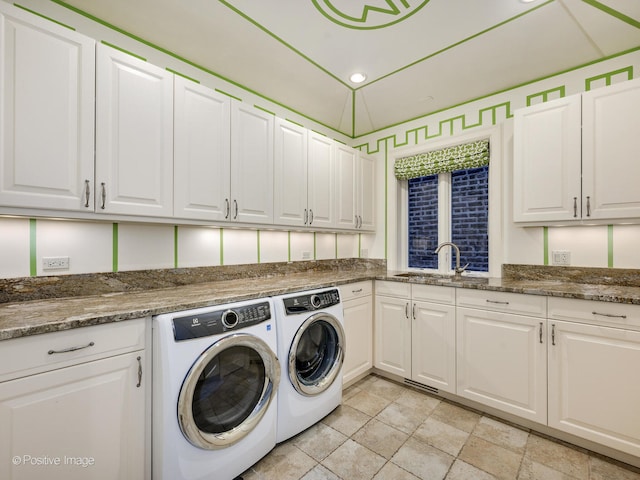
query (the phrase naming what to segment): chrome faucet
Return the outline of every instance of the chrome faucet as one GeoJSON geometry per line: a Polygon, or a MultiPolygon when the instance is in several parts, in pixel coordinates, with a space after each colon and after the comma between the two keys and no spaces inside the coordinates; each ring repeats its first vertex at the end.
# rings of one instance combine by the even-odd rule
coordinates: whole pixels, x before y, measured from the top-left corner
{"type": "Polygon", "coordinates": [[[439,244],[437,248],[434,252],[434,254],[438,254],[442,247],[447,246],[451,246],[454,251],[455,249],[456,257],[456,266],[454,271],[456,277],[460,277],[462,273],[469,266],[468,262],[464,267],[460,267],[460,249],[455,243],[451,242],[444,242],[439,244]]]}

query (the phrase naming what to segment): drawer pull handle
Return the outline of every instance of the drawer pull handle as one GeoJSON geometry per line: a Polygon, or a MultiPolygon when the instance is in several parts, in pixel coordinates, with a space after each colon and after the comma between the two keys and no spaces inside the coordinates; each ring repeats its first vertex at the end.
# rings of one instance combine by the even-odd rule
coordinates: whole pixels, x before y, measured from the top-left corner
{"type": "Polygon", "coordinates": [[[412,317],[414,321],[416,319],[415,308],[416,307],[415,302],[412,307],[412,317]]]}
{"type": "Polygon", "coordinates": [[[552,324],[552,333],[551,331],[552,345],[554,346],[556,345],[555,340],[555,324],[552,324]]]}
{"type": "Polygon", "coordinates": [[[628,317],[625,315],[617,315],[613,314],[601,313],[594,311],[593,310],[592,314],[595,315],[607,317],[612,318],[618,318],[625,319],[628,317]]]}
{"type": "Polygon", "coordinates": [[[498,301],[487,299],[486,298],[486,302],[489,303],[505,305],[509,305],[509,302],[507,301],[498,301]]]}
{"type": "Polygon", "coordinates": [[[364,290],[361,288],[360,289],[354,290],[352,290],[352,293],[357,294],[355,293],[360,293],[364,290]]]}
{"type": "Polygon", "coordinates": [[[577,218],[577,197],[573,197],[573,202],[574,200],[573,207],[574,213],[573,217],[576,218],[577,218]]]}
{"type": "Polygon", "coordinates": [[[138,365],[138,382],[136,386],[138,388],[140,388],[142,380],[142,368],[141,357],[139,356],[137,357],[138,365]]]}
{"type": "Polygon", "coordinates": [[[101,209],[104,210],[106,206],[106,186],[105,182],[102,182],[101,185],[101,209]]]}
{"type": "Polygon", "coordinates": [[[87,348],[94,346],[95,344],[94,342],[90,342],[89,344],[81,346],[70,347],[66,349],[60,350],[49,350],[48,353],[50,355],[56,354],[67,353],[87,348]]]}
{"type": "Polygon", "coordinates": [[[409,316],[408,311],[409,303],[406,303],[405,306],[405,316],[408,320],[409,316]]]}
{"type": "Polygon", "coordinates": [[[90,191],[90,182],[89,180],[85,180],[85,205],[84,203],[85,208],[88,208],[89,206],[91,189],[90,191]]]}

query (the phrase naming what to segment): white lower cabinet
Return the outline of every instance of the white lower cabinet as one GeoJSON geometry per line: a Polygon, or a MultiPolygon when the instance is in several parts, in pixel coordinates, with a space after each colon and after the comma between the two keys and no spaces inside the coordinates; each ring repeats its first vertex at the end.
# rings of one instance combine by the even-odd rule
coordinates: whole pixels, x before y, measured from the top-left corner
{"type": "Polygon", "coordinates": [[[549,426],[636,456],[640,456],[640,377],[638,370],[640,359],[640,310],[637,306],[579,300],[550,298],[548,343],[549,365],[549,405],[548,422],[549,426]],[[591,323],[604,320],[610,327],[591,323]],[[574,321],[557,320],[573,318],[574,321]]]}
{"type": "Polygon", "coordinates": [[[547,416],[546,323],[546,298],[507,293],[476,290],[458,290],[457,326],[457,394],[480,403],[544,424],[547,416]],[[512,313],[525,311],[536,312],[537,317],[512,313]],[[479,306],[479,308],[466,308],[459,305],[479,306]]]}
{"type": "Polygon", "coordinates": [[[149,378],[145,349],[145,319],[120,322],[128,325],[109,324],[4,341],[0,359],[12,358],[11,367],[4,361],[0,378],[12,378],[0,383],[0,479],[118,479],[149,478],[148,453],[147,391],[149,378]]]}
{"type": "Polygon", "coordinates": [[[371,281],[364,281],[340,287],[344,313],[344,325],[346,340],[345,356],[343,370],[343,381],[346,385],[368,373],[372,366],[373,324],[373,314],[372,295],[373,287],[371,281]]]}
{"type": "Polygon", "coordinates": [[[455,331],[455,288],[424,285],[414,285],[390,282],[376,282],[375,366],[382,370],[446,392],[455,393],[456,384],[455,331]]]}

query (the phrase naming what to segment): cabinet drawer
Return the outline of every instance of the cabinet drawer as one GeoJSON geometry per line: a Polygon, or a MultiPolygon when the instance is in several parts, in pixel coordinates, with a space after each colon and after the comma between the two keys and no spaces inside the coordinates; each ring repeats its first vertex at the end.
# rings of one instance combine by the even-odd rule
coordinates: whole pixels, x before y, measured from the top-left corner
{"type": "Polygon", "coordinates": [[[1,342],[0,355],[0,382],[33,374],[65,367],[72,365],[133,351],[145,349],[145,319],[136,319],[95,326],[85,327],[62,331],[24,337],[1,342]]]}
{"type": "Polygon", "coordinates": [[[411,296],[411,284],[407,283],[387,281],[376,281],[375,286],[375,290],[376,294],[380,295],[384,295],[396,297],[409,299],[411,296]]]}
{"type": "Polygon", "coordinates": [[[415,301],[422,301],[438,303],[451,305],[455,305],[455,287],[448,287],[429,285],[413,284],[411,289],[412,291],[412,299],[415,301]]]}
{"type": "Polygon", "coordinates": [[[479,309],[497,311],[540,317],[546,317],[547,307],[547,298],[544,296],[520,294],[514,293],[483,290],[463,289],[457,289],[457,305],[463,307],[467,307],[479,309]]]}
{"type": "Polygon", "coordinates": [[[548,309],[549,319],[554,320],[564,320],[575,321],[597,325],[606,325],[616,327],[640,330],[640,306],[636,305],[624,304],[609,302],[564,298],[550,297],[548,300],[548,309]]]}
{"type": "Polygon", "coordinates": [[[372,281],[364,281],[340,286],[341,299],[343,302],[372,294],[373,287],[372,286],[372,281]]]}

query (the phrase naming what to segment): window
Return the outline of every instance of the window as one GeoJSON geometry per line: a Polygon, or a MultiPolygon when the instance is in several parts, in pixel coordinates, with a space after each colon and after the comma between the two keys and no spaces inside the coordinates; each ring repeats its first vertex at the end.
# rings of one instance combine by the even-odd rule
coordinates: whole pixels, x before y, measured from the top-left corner
{"type": "MultiPolygon", "coordinates": [[[[488,239],[489,221],[489,187],[488,142],[484,141],[445,149],[400,159],[409,171],[408,175],[407,236],[407,264],[408,268],[432,269],[439,270],[439,256],[434,253],[439,243],[450,241],[459,246],[461,253],[461,265],[469,264],[466,271],[481,272],[489,272],[489,243],[488,239]],[[463,162],[457,162],[453,157],[461,151],[465,152],[463,162]],[[472,145],[473,156],[479,157],[470,162],[469,145],[472,145]],[[432,173],[434,162],[440,162],[435,168],[440,172],[432,173]],[[428,175],[416,176],[423,173],[428,175]]],[[[441,255],[449,255],[450,263],[442,270],[452,270],[455,266],[455,257],[448,248],[441,255]]],[[[396,165],[396,177],[399,169],[396,165]]]]}

